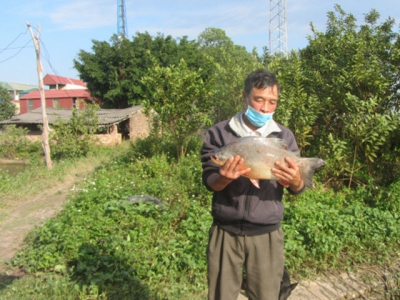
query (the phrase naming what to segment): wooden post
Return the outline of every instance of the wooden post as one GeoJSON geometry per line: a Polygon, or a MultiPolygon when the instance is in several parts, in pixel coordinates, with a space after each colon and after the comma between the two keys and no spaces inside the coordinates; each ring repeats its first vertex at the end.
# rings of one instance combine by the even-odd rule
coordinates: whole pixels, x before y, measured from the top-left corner
{"type": "Polygon", "coordinates": [[[42,67],[40,59],[40,45],[38,37],[39,37],[40,23],[38,26],[36,38],[34,35],[30,25],[27,21],[26,23],[30,31],[36,53],[37,67],[39,85],[39,89],[41,97],[41,104],[43,124],[42,141],[42,147],[44,152],[46,165],[49,170],[53,167],[50,154],[50,149],[48,135],[49,128],[48,124],[48,120],[46,110],[46,102],[44,89],[43,84],[42,71],[42,67]]]}

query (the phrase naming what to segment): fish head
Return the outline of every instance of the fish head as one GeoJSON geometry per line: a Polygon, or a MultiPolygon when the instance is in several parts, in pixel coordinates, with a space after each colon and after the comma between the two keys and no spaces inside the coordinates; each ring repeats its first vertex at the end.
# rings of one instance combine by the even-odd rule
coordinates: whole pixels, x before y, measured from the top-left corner
{"type": "Polygon", "coordinates": [[[235,154],[231,151],[230,151],[228,147],[223,147],[215,152],[213,156],[211,156],[211,160],[216,164],[219,166],[223,166],[229,158],[235,156],[235,154]]]}

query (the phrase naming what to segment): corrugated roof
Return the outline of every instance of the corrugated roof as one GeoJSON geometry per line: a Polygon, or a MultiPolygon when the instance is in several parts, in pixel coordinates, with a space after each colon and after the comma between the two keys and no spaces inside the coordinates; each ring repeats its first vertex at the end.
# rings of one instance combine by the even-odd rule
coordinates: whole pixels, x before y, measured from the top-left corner
{"type": "MultiPolygon", "coordinates": [[[[83,98],[90,99],[90,92],[87,90],[80,89],[77,89],[73,90],[44,90],[46,100],[48,98],[83,98]]],[[[40,90],[36,90],[31,92],[20,97],[21,100],[30,99],[40,99],[40,90]]]]}
{"type": "Polygon", "coordinates": [[[9,82],[0,82],[0,85],[6,88],[7,90],[12,91],[16,90],[17,91],[22,91],[32,89],[38,89],[38,86],[34,85],[24,84],[9,82]]]}
{"type": "MultiPolygon", "coordinates": [[[[135,106],[123,109],[99,109],[97,113],[99,120],[99,125],[107,125],[116,124],[128,119],[133,115],[139,112],[143,107],[140,105],[135,106]]],[[[27,113],[14,116],[10,119],[1,121],[0,124],[43,124],[42,111],[41,107],[27,113]]],[[[46,108],[46,112],[49,124],[55,123],[59,118],[63,120],[69,120],[72,116],[72,110],[66,109],[46,108]]]]}
{"type": "Polygon", "coordinates": [[[45,74],[47,75],[43,78],[43,83],[46,85],[64,84],[62,85],[70,84],[84,86],[86,86],[86,84],[82,81],[78,79],[69,78],[61,76],[49,74],[45,74]]]}

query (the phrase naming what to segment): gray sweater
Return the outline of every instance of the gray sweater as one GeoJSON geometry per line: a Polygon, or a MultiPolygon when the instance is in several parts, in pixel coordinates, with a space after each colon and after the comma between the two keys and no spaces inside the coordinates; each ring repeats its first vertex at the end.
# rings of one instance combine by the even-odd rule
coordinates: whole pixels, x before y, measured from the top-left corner
{"type": "MultiPolygon", "coordinates": [[[[247,177],[240,177],[232,182],[221,191],[214,191],[208,186],[207,181],[208,177],[215,173],[219,173],[219,166],[212,162],[210,158],[215,151],[238,138],[247,135],[240,125],[240,112],[230,120],[223,121],[213,126],[207,131],[201,151],[201,156],[203,171],[202,176],[203,182],[209,191],[213,191],[212,210],[212,215],[214,220],[214,224],[219,226],[231,233],[239,235],[256,235],[274,231],[280,228],[280,222],[283,218],[284,207],[282,201],[284,191],[282,186],[273,180],[260,180],[260,189],[256,188],[247,177]]],[[[289,150],[295,152],[299,150],[293,134],[289,129],[271,120],[265,133],[267,138],[280,138],[285,140],[288,144],[289,150]]],[[[287,190],[293,194],[299,194],[305,190],[294,193],[288,188],[287,190]]]]}

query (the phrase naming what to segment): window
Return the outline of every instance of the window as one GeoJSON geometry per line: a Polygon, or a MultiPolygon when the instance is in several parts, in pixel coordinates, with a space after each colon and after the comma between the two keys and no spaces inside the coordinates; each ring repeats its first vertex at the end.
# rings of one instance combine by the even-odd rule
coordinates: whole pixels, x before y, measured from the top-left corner
{"type": "Polygon", "coordinates": [[[27,102],[27,110],[28,112],[33,110],[34,109],[33,102],[34,102],[33,99],[28,99],[27,102]]]}
{"type": "Polygon", "coordinates": [[[61,108],[59,101],[59,98],[54,98],[52,99],[53,103],[53,108],[61,108]]]}

